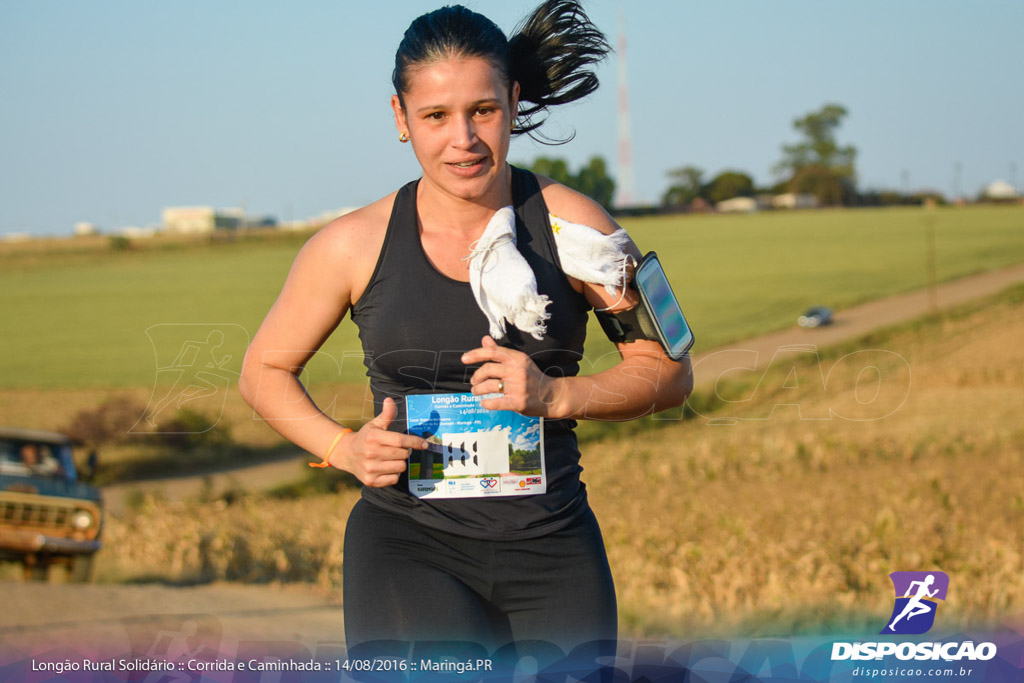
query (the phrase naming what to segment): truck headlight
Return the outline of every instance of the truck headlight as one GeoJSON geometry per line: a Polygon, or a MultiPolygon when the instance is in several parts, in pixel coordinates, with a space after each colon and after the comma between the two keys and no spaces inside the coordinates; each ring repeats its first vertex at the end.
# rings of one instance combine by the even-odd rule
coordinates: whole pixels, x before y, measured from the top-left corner
{"type": "Polygon", "coordinates": [[[85,530],[92,526],[94,522],[94,517],[89,511],[80,509],[75,511],[71,518],[71,523],[73,527],[79,530],[85,530]]]}

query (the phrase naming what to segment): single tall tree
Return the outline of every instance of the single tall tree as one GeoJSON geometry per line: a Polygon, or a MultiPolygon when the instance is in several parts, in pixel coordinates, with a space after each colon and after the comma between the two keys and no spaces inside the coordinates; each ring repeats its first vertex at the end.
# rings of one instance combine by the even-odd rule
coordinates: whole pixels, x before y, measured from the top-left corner
{"type": "Polygon", "coordinates": [[[794,128],[804,136],[802,140],[794,144],[783,145],[783,158],[775,168],[776,173],[789,176],[788,185],[790,191],[813,193],[824,204],[846,203],[853,195],[856,178],[854,164],[856,149],[852,146],[838,146],[835,133],[848,111],[840,104],[826,104],[820,110],[811,112],[793,122],[794,128]]]}

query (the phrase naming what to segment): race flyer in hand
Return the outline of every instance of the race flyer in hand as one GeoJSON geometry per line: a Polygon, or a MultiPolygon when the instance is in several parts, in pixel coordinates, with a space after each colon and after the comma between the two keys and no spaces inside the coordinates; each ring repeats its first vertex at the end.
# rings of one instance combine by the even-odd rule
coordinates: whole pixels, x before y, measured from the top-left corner
{"type": "Polygon", "coordinates": [[[421,436],[431,443],[429,450],[413,450],[408,467],[410,493],[421,498],[466,498],[538,494],[546,492],[546,479],[543,436],[543,418],[523,416],[513,411],[488,410],[481,406],[482,397],[467,393],[407,395],[406,403],[408,433],[421,436]]]}

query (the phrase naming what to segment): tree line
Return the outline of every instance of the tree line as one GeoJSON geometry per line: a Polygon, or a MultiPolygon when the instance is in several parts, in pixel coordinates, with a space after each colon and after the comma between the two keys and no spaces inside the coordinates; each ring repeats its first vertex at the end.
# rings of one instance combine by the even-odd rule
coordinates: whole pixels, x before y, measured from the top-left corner
{"type": "MultiPolygon", "coordinates": [[[[853,145],[841,145],[837,139],[837,132],[848,112],[841,104],[829,103],[794,120],[793,125],[799,137],[798,141],[782,145],[782,157],[772,170],[780,180],[774,185],[758,188],[750,174],[734,169],[725,169],[708,180],[704,170],[690,164],[667,171],[671,184],[661,197],[661,206],[670,210],[684,210],[698,208],[736,197],[753,197],[759,194],[780,194],[789,192],[814,196],[819,206],[831,206],[905,204],[920,203],[926,199],[942,200],[941,195],[930,193],[908,196],[888,191],[870,191],[860,195],[857,191],[855,162],[857,151],[853,145]]],[[[611,211],[616,181],[609,175],[605,159],[596,155],[577,171],[572,171],[564,158],[539,157],[527,168],[590,196],[611,211]]]]}
{"type": "Polygon", "coordinates": [[[610,176],[605,160],[600,156],[594,156],[578,170],[573,172],[566,161],[560,158],[538,157],[530,166],[524,166],[533,172],[547,177],[589,196],[608,210],[611,210],[616,185],[614,179],[610,176]]]}

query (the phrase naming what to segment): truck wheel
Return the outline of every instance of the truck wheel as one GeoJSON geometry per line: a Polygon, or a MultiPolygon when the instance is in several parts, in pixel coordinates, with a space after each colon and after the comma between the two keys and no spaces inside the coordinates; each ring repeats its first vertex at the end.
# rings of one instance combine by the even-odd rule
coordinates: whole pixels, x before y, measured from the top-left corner
{"type": "Polygon", "coordinates": [[[87,583],[91,582],[93,577],[94,559],[93,555],[79,555],[73,559],[68,576],[68,581],[72,583],[87,583]]]}

